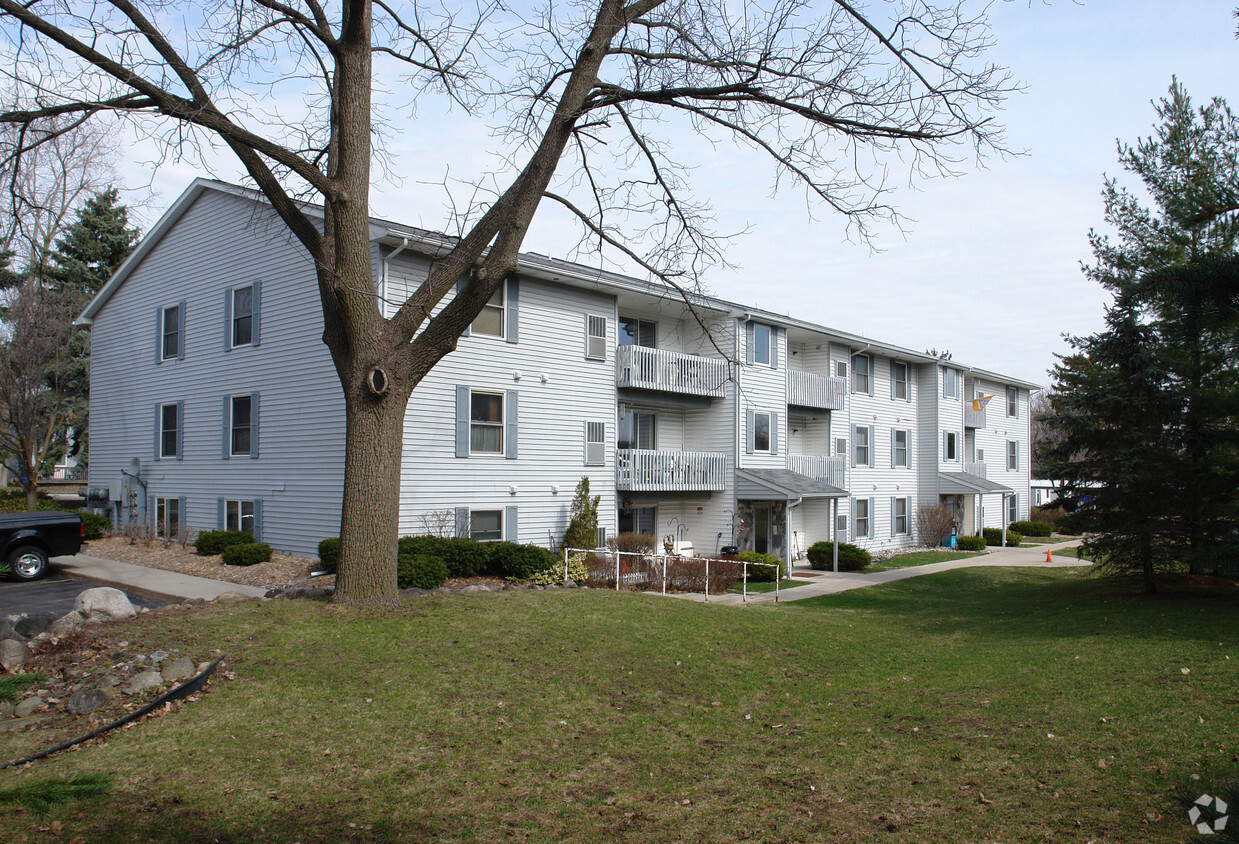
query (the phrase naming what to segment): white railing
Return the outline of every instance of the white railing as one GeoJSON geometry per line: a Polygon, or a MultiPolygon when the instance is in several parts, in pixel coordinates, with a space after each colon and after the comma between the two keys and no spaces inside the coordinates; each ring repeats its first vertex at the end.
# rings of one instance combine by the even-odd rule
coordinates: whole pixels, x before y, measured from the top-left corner
{"type": "Polygon", "coordinates": [[[843,410],[847,387],[846,379],[789,369],[787,373],[787,403],[791,405],[830,410],[843,410]]]}
{"type": "Polygon", "coordinates": [[[987,468],[985,463],[964,463],[964,472],[982,478],[987,478],[987,468]]]}
{"type": "Polygon", "coordinates": [[[734,558],[703,558],[647,554],[598,549],[578,549],[565,547],[562,551],[564,584],[570,580],[570,565],[574,559],[584,562],[588,578],[585,584],[592,588],[637,589],[648,592],[658,590],[665,596],[669,591],[687,593],[701,591],[706,602],[710,601],[712,564],[714,572],[714,595],[740,585],[742,601],[747,602],[749,579],[759,571],[767,574],[773,568],[774,602],[779,602],[782,564],[744,562],[734,558]]]}
{"type": "Polygon", "coordinates": [[[966,401],[964,407],[964,424],[966,428],[986,428],[986,412],[984,407],[980,411],[974,410],[970,401],[966,401]]]}
{"type": "Polygon", "coordinates": [[[795,472],[842,489],[845,488],[845,456],[795,455],[788,455],[788,470],[795,472]]]}
{"type": "Polygon", "coordinates": [[[728,363],[725,359],[710,358],[638,346],[618,346],[617,351],[617,382],[619,387],[635,388],[722,398],[728,377],[728,363]]]}
{"type": "Polygon", "coordinates": [[[722,491],[726,489],[726,455],[722,453],[710,453],[629,449],[619,449],[617,453],[617,472],[616,489],[623,491],[722,491]]]}

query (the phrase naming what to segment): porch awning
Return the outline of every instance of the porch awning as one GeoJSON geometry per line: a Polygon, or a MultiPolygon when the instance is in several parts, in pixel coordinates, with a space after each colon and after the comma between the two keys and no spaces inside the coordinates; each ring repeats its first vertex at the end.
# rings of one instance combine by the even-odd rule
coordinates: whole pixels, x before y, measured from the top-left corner
{"type": "Polygon", "coordinates": [[[939,494],[962,494],[966,495],[1000,493],[1012,493],[1012,489],[996,482],[980,476],[961,472],[939,472],[939,494]]]}
{"type": "Polygon", "coordinates": [[[847,491],[807,476],[785,469],[736,469],[737,484],[736,493],[738,499],[779,500],[787,500],[803,498],[844,498],[848,496],[847,491]]]}

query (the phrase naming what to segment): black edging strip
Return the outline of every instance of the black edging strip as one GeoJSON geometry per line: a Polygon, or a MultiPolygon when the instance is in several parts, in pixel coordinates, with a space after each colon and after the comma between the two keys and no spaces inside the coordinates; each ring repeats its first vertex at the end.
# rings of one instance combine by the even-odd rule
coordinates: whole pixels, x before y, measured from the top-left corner
{"type": "Polygon", "coordinates": [[[0,765],[0,770],[25,764],[39,760],[94,738],[140,718],[167,703],[182,700],[202,688],[211,674],[227,655],[225,654],[217,659],[198,675],[179,686],[172,689],[138,710],[112,723],[102,727],[82,737],[30,756],[0,765]]]}

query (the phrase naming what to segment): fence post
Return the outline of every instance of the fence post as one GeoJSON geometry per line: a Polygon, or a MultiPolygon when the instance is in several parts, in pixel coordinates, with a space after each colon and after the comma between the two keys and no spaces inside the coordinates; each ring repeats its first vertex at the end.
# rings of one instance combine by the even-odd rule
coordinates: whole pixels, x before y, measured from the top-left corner
{"type": "Polygon", "coordinates": [[[566,546],[563,550],[564,556],[564,582],[566,583],[568,579],[568,549],[566,546]]]}
{"type": "Polygon", "coordinates": [[[666,596],[667,572],[667,560],[665,556],[662,559],[662,594],[666,596]]]}
{"type": "Polygon", "coordinates": [[[775,588],[775,604],[779,603],[779,589],[782,573],[781,565],[776,569],[775,588]]]}
{"type": "Polygon", "coordinates": [[[747,601],[747,567],[748,563],[742,561],[742,601],[746,603],[747,601]]]}
{"type": "Polygon", "coordinates": [[[704,601],[709,602],[709,561],[708,557],[705,561],[705,588],[704,601]]]}
{"type": "Polygon", "coordinates": [[[616,585],[615,587],[616,591],[620,591],[620,570],[622,555],[623,552],[616,550],[616,585]]]}

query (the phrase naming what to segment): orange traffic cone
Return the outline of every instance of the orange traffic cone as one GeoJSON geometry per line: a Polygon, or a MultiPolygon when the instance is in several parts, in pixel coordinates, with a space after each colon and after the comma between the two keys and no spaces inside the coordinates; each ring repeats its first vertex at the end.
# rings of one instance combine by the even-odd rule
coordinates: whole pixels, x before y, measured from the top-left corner
{"type": "Polygon", "coordinates": [[[1052,555],[1051,550],[1047,549],[1045,562],[1052,562],[1052,555]]]}

